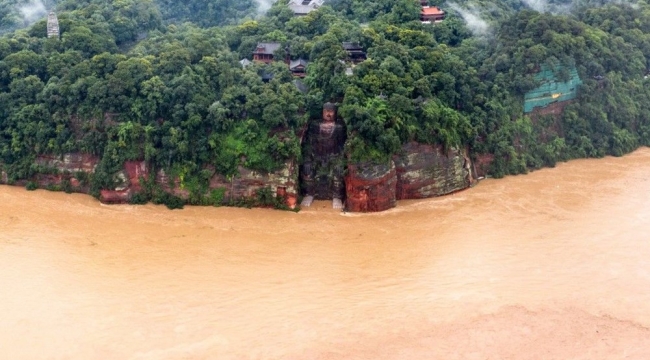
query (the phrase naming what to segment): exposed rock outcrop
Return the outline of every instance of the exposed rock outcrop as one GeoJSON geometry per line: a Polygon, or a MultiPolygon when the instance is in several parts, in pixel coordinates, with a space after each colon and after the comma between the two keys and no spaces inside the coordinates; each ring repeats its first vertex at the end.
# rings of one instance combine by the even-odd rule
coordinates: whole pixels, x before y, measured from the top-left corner
{"type": "Polygon", "coordinates": [[[93,155],[84,153],[67,153],[62,155],[56,155],[44,154],[40,155],[36,158],[35,163],[40,168],[40,172],[35,175],[33,180],[41,187],[45,188],[63,186],[64,184],[69,187],[67,190],[79,192],[88,192],[88,183],[84,181],[88,174],[94,173],[96,167],[99,162],[99,158],[93,155]]]}
{"type": "Polygon", "coordinates": [[[394,156],[397,177],[396,194],[397,199],[416,199],[444,195],[469,187],[474,180],[472,175],[471,162],[463,150],[452,149],[447,152],[440,146],[435,146],[411,142],[403,146],[401,154],[394,156]]]}
{"type": "MultiPolygon", "coordinates": [[[[288,207],[294,208],[297,201],[297,181],[298,175],[294,161],[287,161],[282,169],[271,173],[263,173],[240,167],[238,175],[229,180],[221,175],[216,175],[210,180],[209,189],[224,188],[225,192],[224,201],[231,201],[255,199],[257,190],[268,187],[277,196],[281,197],[288,207]]],[[[83,173],[87,175],[93,174],[99,162],[99,158],[93,155],[77,153],[70,153],[59,156],[49,155],[39,155],[34,164],[40,167],[40,171],[32,178],[19,180],[16,184],[24,186],[29,181],[35,181],[39,187],[48,188],[57,187],[64,190],[67,185],[73,191],[89,193],[90,189],[87,181],[82,182],[76,177],[83,173]]],[[[100,190],[99,199],[102,203],[113,204],[126,203],[130,202],[133,196],[143,190],[142,180],[147,180],[151,175],[151,169],[145,161],[124,161],[122,169],[113,175],[114,187],[100,190]]],[[[184,200],[190,199],[190,191],[184,188],[179,178],[172,178],[161,169],[155,172],[155,183],[164,191],[184,200]]],[[[7,172],[3,170],[0,174],[0,183],[7,183],[9,179],[7,172]]]]}
{"type": "Polygon", "coordinates": [[[137,192],[141,191],[142,188],[141,179],[146,180],[149,176],[149,169],[145,161],[126,161],[124,164],[124,169],[128,178],[129,183],[129,187],[132,191],[137,192]]]}
{"type": "Polygon", "coordinates": [[[352,164],[348,165],[348,173],[345,179],[346,189],[346,206],[349,211],[360,212],[374,212],[386,210],[395,207],[396,203],[396,191],[397,177],[394,163],[392,160],[386,164],[352,164]]]}
{"type": "Polygon", "coordinates": [[[240,166],[238,170],[238,175],[229,180],[225,176],[218,174],[214,175],[210,181],[209,189],[225,188],[225,201],[234,201],[255,198],[257,191],[268,186],[276,196],[283,198],[286,205],[291,208],[295,208],[297,201],[297,179],[298,175],[294,161],[292,160],[286,162],[282,168],[276,172],[266,173],[251,170],[240,166]]]}
{"type": "Polygon", "coordinates": [[[547,115],[551,115],[555,117],[559,117],[564,111],[565,107],[573,102],[572,100],[566,100],[568,101],[563,101],[552,103],[544,107],[537,107],[531,111],[528,115],[533,119],[537,117],[547,115]]]}
{"type": "Polygon", "coordinates": [[[128,203],[133,195],[142,190],[141,182],[140,179],[147,179],[149,176],[149,170],[145,161],[126,161],[123,166],[123,170],[114,175],[114,179],[117,184],[114,189],[102,189],[100,192],[100,201],[104,203],[114,204],[119,203],[128,203]]]}
{"type": "Polygon", "coordinates": [[[474,160],[473,167],[476,173],[476,177],[479,178],[486,177],[488,174],[493,160],[495,159],[493,154],[486,153],[484,154],[474,154],[474,160]]]}
{"type": "Polygon", "coordinates": [[[161,187],[165,191],[169,193],[182,199],[187,200],[190,194],[188,190],[182,187],[181,180],[177,177],[172,179],[162,168],[156,172],[155,179],[155,183],[161,187]]]}
{"type": "Polygon", "coordinates": [[[99,161],[98,157],[94,155],[81,153],[67,153],[62,155],[39,155],[36,159],[36,164],[45,167],[55,169],[60,173],[67,172],[73,173],[78,172],[93,173],[99,161]]]}
{"type": "MultiPolygon", "coordinates": [[[[365,212],[381,211],[395,207],[397,199],[414,199],[443,195],[469,187],[477,176],[485,175],[493,155],[479,155],[474,168],[465,150],[452,150],[445,152],[441,147],[412,142],[404,145],[401,152],[384,164],[357,163],[347,165],[347,173],[344,178],[343,142],[346,136],[344,126],[336,118],[334,106],[330,104],[324,107],[323,121],[312,124],[307,136],[310,151],[308,161],[304,162],[301,176],[303,189],[311,191],[305,194],[333,200],[333,207],[341,207],[344,200],[348,211],[365,212]]],[[[158,189],[186,201],[204,203],[200,198],[205,195],[207,203],[232,203],[257,204],[263,206],[274,203],[271,197],[281,198],[288,207],[295,208],[299,194],[298,167],[294,160],[286,162],[282,168],[275,172],[265,173],[241,167],[236,175],[230,178],[217,174],[213,175],[204,194],[191,194],[178,176],[172,176],[163,170],[153,171],[145,161],[125,161],[120,171],[112,175],[113,187],[99,190],[99,201],[111,204],[146,200],[147,196],[134,199],[134,195],[143,191],[143,181],[153,176],[158,189]],[[263,201],[257,203],[259,191],[267,188],[271,191],[262,194],[263,201]]],[[[59,156],[47,155],[38,156],[35,163],[39,170],[32,178],[16,180],[15,184],[24,186],[35,181],[39,187],[90,193],[90,179],[99,163],[99,158],[90,154],[70,153],[59,156]]],[[[7,183],[12,178],[7,169],[0,168],[0,183],[7,183]]],[[[149,194],[159,199],[160,193],[149,194]]]]}
{"type": "Polygon", "coordinates": [[[131,200],[132,193],[130,189],[120,190],[105,190],[100,190],[100,196],[99,200],[103,203],[108,204],[122,204],[127,203],[131,200]]]}

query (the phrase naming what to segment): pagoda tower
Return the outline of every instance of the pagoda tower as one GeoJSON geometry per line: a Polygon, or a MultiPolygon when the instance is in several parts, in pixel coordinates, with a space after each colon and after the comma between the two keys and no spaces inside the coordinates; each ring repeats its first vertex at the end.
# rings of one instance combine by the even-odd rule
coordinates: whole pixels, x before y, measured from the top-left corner
{"type": "Polygon", "coordinates": [[[47,24],[47,34],[48,38],[59,38],[59,28],[58,19],[54,11],[50,11],[48,15],[47,24]]]}

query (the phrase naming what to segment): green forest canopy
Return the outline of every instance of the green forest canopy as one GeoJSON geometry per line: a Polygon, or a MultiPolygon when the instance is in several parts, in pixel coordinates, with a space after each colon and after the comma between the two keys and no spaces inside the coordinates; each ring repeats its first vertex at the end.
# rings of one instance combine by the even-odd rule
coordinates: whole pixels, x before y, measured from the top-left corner
{"type": "Polygon", "coordinates": [[[78,151],[96,154],[102,159],[93,180],[95,188],[110,186],[111,174],[127,159],[144,159],[155,167],[205,180],[204,171],[208,165],[220,173],[232,177],[239,165],[268,172],[278,168],[287,159],[300,157],[299,133],[310,118],[318,118],[323,102],[337,102],[348,131],[346,150],[354,161],[386,159],[408,141],[469,148],[473,154],[495,154],[491,169],[492,176],[521,173],[571,158],[622,155],[650,142],[650,83],[645,80],[650,56],[650,4],[614,4],[550,2],[549,7],[562,13],[530,11],[520,1],[458,1],[454,6],[433,2],[449,12],[444,22],[435,25],[419,23],[419,0],[332,0],[306,16],[295,17],[284,2],[275,3],[264,16],[257,15],[257,2],[226,0],[203,1],[133,0],[64,0],[44,4],[58,11],[61,39],[47,39],[45,14],[26,28],[19,9],[22,0],[0,0],[0,27],[7,33],[0,38],[0,163],[13,180],[30,177],[36,170],[33,165],[36,155],[78,151]],[[523,113],[524,94],[538,86],[534,76],[540,68],[576,69],[582,81],[577,98],[558,119],[541,117],[533,121],[523,113]],[[239,60],[249,58],[257,42],[282,42],[280,61],[286,56],[308,59],[305,94],[297,89],[283,61],[241,67],[239,60]],[[346,75],[344,41],[360,42],[369,58],[355,67],[352,76],[346,75]],[[463,21],[469,12],[483,22],[480,29],[463,21]],[[260,74],[273,74],[272,80],[264,82],[260,74]]]}

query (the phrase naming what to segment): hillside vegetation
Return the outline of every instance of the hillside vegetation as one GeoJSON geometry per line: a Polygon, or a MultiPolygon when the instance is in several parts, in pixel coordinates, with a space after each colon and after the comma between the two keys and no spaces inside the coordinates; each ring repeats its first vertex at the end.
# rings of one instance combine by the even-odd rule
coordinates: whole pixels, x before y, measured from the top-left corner
{"type": "Polygon", "coordinates": [[[257,16],[257,3],[250,1],[62,0],[48,6],[56,7],[61,31],[60,39],[47,39],[45,15],[22,30],[14,8],[20,1],[4,0],[0,2],[0,27],[14,29],[0,38],[0,162],[12,180],[30,177],[36,170],[33,165],[36,155],[78,151],[99,155],[102,160],[92,180],[94,190],[112,185],[112,175],[126,159],[140,159],[199,184],[207,182],[206,165],[225,175],[234,176],[238,165],[267,172],[276,169],[288,158],[300,158],[299,132],[310,118],[318,118],[323,102],[336,102],[349,131],[346,149],[352,160],[382,160],[399,151],[402,144],[412,140],[451,147],[468,147],[472,154],[494,154],[492,176],[521,173],[571,158],[622,155],[650,142],[650,82],[645,80],[650,56],[650,6],[643,2],[633,4],[555,3],[547,6],[562,13],[537,12],[516,1],[440,3],[450,14],[440,25],[422,24],[419,20],[419,2],[408,0],[333,0],[304,17],[295,17],[284,2],[275,3],[264,16],[257,16]],[[559,118],[543,117],[533,121],[523,113],[523,94],[537,86],[533,75],[543,67],[554,69],[576,68],[583,82],[578,97],[559,118]],[[304,82],[310,90],[302,94],[282,60],[267,66],[256,64],[243,69],[238,60],[250,57],[257,42],[274,40],[283,44],[279,59],[304,57],[310,62],[304,82]],[[353,76],[345,75],[343,41],[360,42],[369,58],[355,67],[353,76]],[[261,74],[273,74],[272,80],[264,83],[261,74]]]}

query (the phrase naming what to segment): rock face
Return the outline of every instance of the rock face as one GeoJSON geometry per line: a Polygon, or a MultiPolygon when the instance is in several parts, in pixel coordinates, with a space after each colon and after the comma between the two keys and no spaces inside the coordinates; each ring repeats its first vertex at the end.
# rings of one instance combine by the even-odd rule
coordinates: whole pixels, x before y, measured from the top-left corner
{"type": "Polygon", "coordinates": [[[68,172],[73,173],[78,172],[93,173],[99,161],[98,157],[90,154],[76,153],[68,153],[63,155],[39,155],[36,160],[36,164],[40,166],[56,169],[59,173],[68,172]]]}
{"type": "MultiPolygon", "coordinates": [[[[366,212],[382,211],[394,207],[398,199],[415,199],[443,195],[469,187],[477,176],[485,175],[493,158],[490,154],[478,156],[474,164],[470,161],[466,150],[443,151],[440,147],[411,142],[403,146],[401,151],[384,164],[357,163],[352,165],[346,161],[344,150],[347,134],[344,121],[338,117],[335,104],[327,103],[323,105],[322,118],[314,121],[300,131],[303,163],[299,166],[295,160],[288,161],[277,171],[265,173],[239,167],[236,175],[231,178],[218,174],[208,165],[205,169],[214,174],[210,179],[208,187],[193,187],[191,191],[205,191],[205,194],[191,193],[184,185],[182,178],[170,175],[163,170],[152,169],[145,161],[126,161],[118,172],[113,175],[114,188],[100,189],[99,200],[105,203],[123,203],[145,200],[144,196],[133,197],[144,190],[142,180],[151,178],[155,184],[153,196],[158,199],[166,193],[192,203],[238,203],[251,204],[250,200],[257,200],[259,190],[268,188],[270,192],[261,192],[259,205],[273,204],[272,196],[283,199],[285,204],[291,208],[295,208],[299,193],[305,196],[307,207],[313,199],[332,200],[333,208],[341,208],[344,202],[349,211],[366,212]]],[[[32,178],[15,180],[16,185],[28,185],[28,181],[36,181],[40,187],[90,193],[90,179],[101,159],[89,154],[69,153],[60,156],[48,155],[39,155],[34,164],[40,169],[32,178]]],[[[561,113],[567,102],[558,102],[532,112],[531,117],[550,114],[556,115],[561,113]]],[[[7,174],[8,168],[2,168],[0,163],[0,183],[15,182],[11,174],[7,174]]],[[[80,137],[84,134],[80,119],[73,118],[75,135],[80,137]]],[[[117,114],[105,113],[103,123],[113,127],[118,123],[113,119],[117,114]]]]}
{"type": "Polygon", "coordinates": [[[397,177],[396,194],[397,199],[416,199],[444,195],[469,187],[473,181],[471,162],[463,151],[453,149],[445,153],[441,146],[434,146],[412,142],[403,146],[402,154],[394,156],[397,177]]]}
{"type": "Polygon", "coordinates": [[[535,118],[541,116],[547,115],[551,115],[555,117],[559,117],[563,112],[566,106],[572,103],[572,100],[563,101],[557,102],[550,104],[545,107],[537,107],[529,113],[530,118],[535,118]]]}
{"type": "Polygon", "coordinates": [[[394,162],[392,160],[386,164],[352,164],[348,165],[348,173],[345,179],[346,191],[346,206],[349,211],[358,212],[374,212],[386,210],[395,207],[396,203],[396,194],[397,176],[394,162]]]}
{"type": "Polygon", "coordinates": [[[127,203],[131,200],[132,193],[129,189],[121,190],[105,190],[100,190],[100,196],[99,200],[103,203],[108,204],[122,204],[127,203]]]}
{"type": "Polygon", "coordinates": [[[225,201],[235,201],[245,199],[255,198],[257,190],[267,187],[269,187],[275,195],[284,199],[286,205],[291,208],[295,208],[297,201],[297,178],[298,176],[295,162],[292,160],[286,162],[282,169],[271,173],[263,173],[251,170],[243,167],[239,167],[237,176],[233,177],[230,181],[224,176],[219,174],[214,175],[210,181],[210,189],[225,188],[225,201]]]}
{"type": "MultiPolygon", "coordinates": [[[[36,174],[31,179],[18,179],[14,184],[24,186],[29,180],[37,183],[39,187],[47,188],[51,187],[70,186],[66,190],[78,192],[88,192],[87,175],[94,173],[96,167],[99,162],[99,158],[91,154],[79,153],[69,153],[61,155],[57,155],[43,154],[36,157],[34,164],[38,169],[36,174]]],[[[4,169],[0,173],[0,183],[9,183],[9,175],[4,169]]]]}
{"type": "MultiPolygon", "coordinates": [[[[298,174],[294,161],[287,161],[282,169],[272,173],[265,174],[241,167],[238,174],[231,181],[220,175],[214,175],[210,182],[210,189],[225,188],[225,201],[255,198],[257,190],[268,187],[290,207],[294,208],[297,201],[297,182],[298,174]]],[[[24,187],[29,181],[35,181],[39,187],[65,189],[67,185],[71,191],[88,193],[90,190],[86,175],[81,179],[77,179],[81,174],[88,175],[93,174],[100,158],[92,155],[77,153],[70,153],[59,156],[51,155],[39,155],[34,163],[39,167],[39,172],[30,179],[21,179],[15,183],[24,187]]],[[[100,190],[99,199],[102,203],[113,204],[126,203],[131,202],[132,196],[144,190],[141,180],[149,179],[152,173],[150,168],[145,161],[125,161],[121,170],[112,176],[116,187],[100,190]]],[[[158,170],[155,174],[155,181],[161,189],[186,201],[189,197],[189,191],[182,188],[179,178],[172,179],[162,170],[158,170]]],[[[0,167],[0,183],[9,183],[9,174],[0,167]]]]}
{"type": "MultiPolygon", "coordinates": [[[[282,197],[287,206],[294,208],[297,201],[296,173],[292,160],[280,170],[273,173],[265,174],[240,167],[238,176],[233,177],[230,181],[220,174],[214,175],[210,181],[209,190],[221,188],[225,190],[224,198],[225,202],[255,198],[257,189],[268,187],[278,196],[282,197]]],[[[144,161],[126,161],[123,170],[115,175],[117,186],[113,189],[105,189],[100,191],[100,201],[112,204],[129,202],[134,194],[142,191],[141,179],[148,179],[151,171],[144,161]]],[[[164,191],[185,200],[189,199],[190,191],[184,188],[179,178],[173,178],[161,169],[155,172],[155,183],[164,191]]]]}
{"type": "Polygon", "coordinates": [[[147,179],[149,176],[149,169],[144,161],[126,161],[124,164],[123,170],[117,173],[114,178],[118,184],[114,189],[104,189],[100,191],[100,196],[99,200],[104,203],[112,204],[121,203],[128,203],[133,195],[134,194],[142,190],[140,179],[147,179]]]}
{"type": "Polygon", "coordinates": [[[528,115],[535,126],[538,137],[538,142],[545,143],[556,136],[560,137],[564,137],[564,135],[561,123],[561,117],[567,105],[571,104],[574,100],[567,100],[569,101],[555,102],[543,108],[536,108],[531,112],[528,115]],[[550,117],[550,119],[543,119],[543,117],[550,117]]]}
{"type": "Polygon", "coordinates": [[[176,178],[172,179],[162,168],[156,172],[155,179],[155,183],[161,187],[165,191],[173,195],[185,200],[189,198],[189,191],[181,187],[180,179],[176,178]]]}
{"type": "Polygon", "coordinates": [[[65,181],[69,181],[70,190],[80,192],[87,192],[88,188],[88,184],[81,181],[80,177],[86,177],[85,175],[94,173],[96,167],[99,162],[99,157],[90,154],[78,153],[69,153],[61,155],[52,155],[46,154],[40,155],[36,158],[35,163],[40,168],[40,172],[36,174],[34,179],[40,187],[62,186],[65,181]]]}
{"type": "Polygon", "coordinates": [[[475,159],[473,165],[477,178],[487,177],[492,162],[494,159],[494,154],[487,154],[478,154],[474,155],[475,159]]]}
{"type": "Polygon", "coordinates": [[[124,169],[127,175],[129,183],[129,187],[132,191],[139,192],[142,188],[140,179],[146,180],[149,176],[149,170],[145,161],[126,161],[124,165],[124,169]]]}

